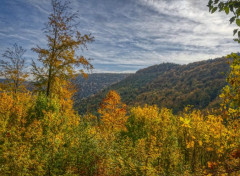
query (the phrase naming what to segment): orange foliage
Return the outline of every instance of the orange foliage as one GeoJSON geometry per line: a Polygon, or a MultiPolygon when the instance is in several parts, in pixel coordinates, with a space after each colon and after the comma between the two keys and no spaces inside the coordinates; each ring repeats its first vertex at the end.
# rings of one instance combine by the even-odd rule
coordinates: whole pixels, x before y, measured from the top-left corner
{"type": "Polygon", "coordinates": [[[117,131],[121,130],[125,128],[125,124],[127,120],[126,111],[126,105],[121,102],[121,99],[119,95],[116,91],[110,91],[106,96],[101,105],[101,108],[98,109],[99,115],[100,113],[101,120],[103,123],[102,127],[112,131],[117,131]]]}

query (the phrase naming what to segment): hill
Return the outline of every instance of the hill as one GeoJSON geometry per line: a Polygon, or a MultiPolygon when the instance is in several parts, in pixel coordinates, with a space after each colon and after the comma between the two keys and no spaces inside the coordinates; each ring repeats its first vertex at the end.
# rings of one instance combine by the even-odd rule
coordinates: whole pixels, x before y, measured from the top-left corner
{"type": "Polygon", "coordinates": [[[76,102],[81,101],[82,98],[85,98],[95,94],[101,90],[107,87],[124,79],[131,74],[105,73],[92,73],[94,74],[89,74],[87,79],[83,78],[82,76],[78,76],[74,82],[75,85],[77,89],[77,92],[75,96],[76,102]]]}
{"type": "Polygon", "coordinates": [[[165,63],[153,66],[140,70],[121,81],[106,88],[95,95],[88,98],[86,98],[75,104],[75,108],[82,114],[89,111],[94,112],[98,108],[101,101],[109,90],[116,90],[121,96],[123,102],[130,106],[133,105],[156,104],[160,107],[172,108],[174,113],[181,111],[185,106],[190,105],[200,109],[213,108],[220,104],[218,96],[226,83],[226,74],[229,69],[226,58],[218,58],[209,60],[191,63],[186,65],[181,65],[169,63],[165,63]]]}
{"type": "MultiPolygon", "coordinates": [[[[94,73],[92,74],[88,74],[88,78],[86,79],[82,76],[78,76],[77,78],[72,81],[75,86],[77,90],[77,92],[74,97],[76,103],[77,102],[82,101],[80,100],[95,94],[105,88],[106,88],[111,85],[117,83],[132,74],[128,73],[94,73]]],[[[28,81],[25,82],[25,83],[28,89],[28,90],[32,91],[33,90],[34,82],[28,81]]],[[[2,83],[6,80],[0,78],[0,83],[2,83]]]]}

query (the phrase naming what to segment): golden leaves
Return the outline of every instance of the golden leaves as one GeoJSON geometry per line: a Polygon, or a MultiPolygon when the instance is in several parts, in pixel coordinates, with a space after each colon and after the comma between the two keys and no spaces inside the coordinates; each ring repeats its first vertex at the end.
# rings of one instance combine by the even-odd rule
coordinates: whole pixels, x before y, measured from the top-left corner
{"type": "Polygon", "coordinates": [[[193,142],[195,141],[189,141],[191,142],[187,142],[187,148],[193,148],[195,143],[193,142]]]}
{"type": "Polygon", "coordinates": [[[190,124],[191,120],[189,119],[180,117],[180,121],[182,122],[182,127],[189,128],[191,128],[190,124]]]}
{"type": "MultiPolygon", "coordinates": [[[[101,106],[98,110],[100,115],[96,116],[88,114],[82,117],[78,116],[73,109],[73,103],[71,99],[74,90],[66,79],[61,80],[61,76],[54,78],[54,85],[53,89],[56,94],[49,99],[44,96],[40,101],[35,101],[36,98],[30,94],[17,94],[14,98],[11,93],[5,92],[1,92],[0,97],[0,136],[4,144],[0,144],[5,161],[4,165],[8,172],[12,167],[23,175],[27,175],[19,168],[24,167],[24,169],[37,175],[45,175],[45,168],[50,168],[51,172],[58,176],[56,170],[61,170],[61,174],[64,173],[79,175],[171,175],[213,175],[231,173],[235,173],[239,175],[240,170],[238,165],[240,157],[239,150],[240,143],[239,118],[232,121],[227,121],[222,113],[216,114],[196,110],[192,110],[187,107],[184,112],[178,115],[174,115],[169,109],[164,108],[160,109],[156,106],[133,107],[127,113],[127,107],[121,100],[121,98],[116,91],[110,91],[103,100],[101,106]],[[94,170],[87,172],[84,166],[94,170]],[[12,160],[13,156],[20,159],[12,160]],[[32,106],[36,106],[35,110],[32,106]],[[20,156],[17,152],[21,152],[20,156]]],[[[223,96],[229,99],[223,103],[225,107],[225,111],[230,117],[234,117],[238,113],[238,109],[224,103],[232,101],[229,97],[232,91],[230,87],[225,89],[223,96]]]]}
{"type": "Polygon", "coordinates": [[[85,70],[90,71],[93,67],[91,63],[90,65],[90,61],[82,56],[77,56],[77,51],[80,47],[80,49],[86,48],[86,44],[93,41],[93,37],[90,35],[86,35],[82,36],[80,32],[76,29],[74,24],[77,17],[75,13],[72,13],[72,9],[68,5],[57,0],[53,0],[52,7],[53,12],[49,15],[48,22],[45,29],[46,36],[48,43],[46,48],[38,47],[31,49],[38,54],[38,61],[44,66],[35,66],[37,65],[34,61],[32,65],[32,72],[35,78],[38,83],[38,90],[45,89],[47,96],[51,97],[51,95],[54,94],[56,89],[61,87],[56,87],[54,82],[58,79],[62,80],[67,81],[75,76],[77,71],[77,67],[81,67],[85,70]]]}
{"type": "Polygon", "coordinates": [[[121,102],[121,99],[119,95],[116,91],[109,91],[109,92],[106,96],[106,97],[103,101],[100,108],[99,107],[98,111],[101,116],[101,119],[103,123],[103,128],[106,128],[111,131],[112,130],[117,130],[117,131],[125,128],[125,124],[127,120],[126,111],[126,105],[121,102]]]}

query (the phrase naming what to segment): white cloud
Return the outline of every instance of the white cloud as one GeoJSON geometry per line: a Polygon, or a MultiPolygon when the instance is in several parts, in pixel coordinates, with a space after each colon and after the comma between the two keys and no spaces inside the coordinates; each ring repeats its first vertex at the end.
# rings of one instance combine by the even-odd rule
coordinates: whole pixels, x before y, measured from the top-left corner
{"type": "MultiPolygon", "coordinates": [[[[72,0],[73,10],[79,10],[79,16],[80,24],[79,29],[83,34],[88,33],[92,33],[95,38],[95,42],[89,45],[89,51],[79,52],[88,58],[94,58],[93,63],[97,72],[101,71],[106,72],[116,72],[136,71],[137,69],[164,62],[174,62],[183,64],[201,60],[223,56],[229,53],[238,51],[238,44],[233,41],[232,32],[235,26],[229,24],[229,16],[220,13],[210,14],[207,6],[208,0],[120,0],[72,0]]],[[[2,49],[7,46],[2,42],[11,37],[11,42],[22,40],[23,45],[29,49],[37,45],[46,46],[46,40],[42,31],[43,25],[46,21],[50,8],[50,0],[16,0],[33,8],[28,12],[23,9],[16,9],[16,14],[12,14],[18,17],[15,25],[15,21],[9,21],[11,14],[0,14],[0,18],[5,21],[0,23],[0,45],[2,49]],[[25,14],[29,13],[30,18],[26,21],[25,14]]],[[[28,56],[36,57],[37,56],[29,51],[28,56]]],[[[15,5],[14,8],[20,8],[15,5]]]]}

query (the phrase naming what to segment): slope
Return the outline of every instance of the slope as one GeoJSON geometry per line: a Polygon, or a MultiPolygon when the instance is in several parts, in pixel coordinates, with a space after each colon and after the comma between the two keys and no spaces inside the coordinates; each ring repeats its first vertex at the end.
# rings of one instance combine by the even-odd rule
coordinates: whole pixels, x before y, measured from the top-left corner
{"type": "Polygon", "coordinates": [[[80,102],[76,103],[75,108],[81,113],[96,111],[101,101],[109,90],[115,90],[120,93],[123,102],[130,106],[133,105],[156,104],[160,107],[165,107],[173,109],[174,113],[181,111],[185,106],[190,105],[200,109],[213,108],[219,104],[219,100],[218,96],[222,88],[225,84],[226,73],[229,71],[229,66],[225,58],[216,59],[192,63],[186,65],[182,65],[167,63],[156,65],[141,70],[119,82],[108,87],[90,98],[84,99],[80,102]]]}

